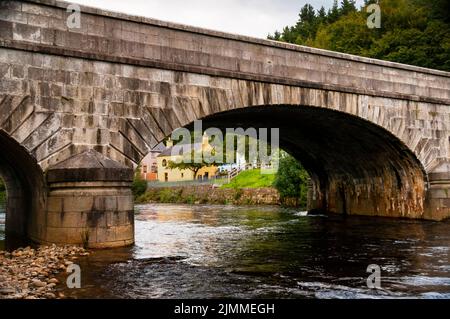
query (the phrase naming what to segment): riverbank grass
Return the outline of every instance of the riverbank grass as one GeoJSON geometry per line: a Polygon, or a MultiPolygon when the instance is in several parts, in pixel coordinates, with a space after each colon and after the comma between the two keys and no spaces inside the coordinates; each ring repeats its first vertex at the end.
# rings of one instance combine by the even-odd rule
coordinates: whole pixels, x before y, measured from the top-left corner
{"type": "Polygon", "coordinates": [[[222,186],[223,189],[232,188],[232,189],[249,188],[263,188],[272,187],[275,180],[276,174],[262,174],[260,169],[251,170],[245,171],[240,174],[229,183],[222,186]]]}

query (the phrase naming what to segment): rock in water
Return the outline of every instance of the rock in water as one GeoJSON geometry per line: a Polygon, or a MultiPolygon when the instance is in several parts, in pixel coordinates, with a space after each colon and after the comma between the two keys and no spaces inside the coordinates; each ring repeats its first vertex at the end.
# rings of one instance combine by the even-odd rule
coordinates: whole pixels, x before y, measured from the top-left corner
{"type": "Polygon", "coordinates": [[[36,287],[45,287],[46,285],[47,284],[39,280],[35,279],[33,281],[32,279],[32,284],[36,287]]]}

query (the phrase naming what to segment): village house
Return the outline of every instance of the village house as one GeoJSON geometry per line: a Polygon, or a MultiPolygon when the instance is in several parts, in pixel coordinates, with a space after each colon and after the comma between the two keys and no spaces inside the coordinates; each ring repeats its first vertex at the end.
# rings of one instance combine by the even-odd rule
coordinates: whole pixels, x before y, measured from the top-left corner
{"type": "Polygon", "coordinates": [[[165,147],[163,143],[161,143],[148,154],[141,162],[140,167],[139,165],[140,170],[141,178],[148,181],[158,181],[158,169],[157,158],[161,153],[161,152],[165,150],[165,147]]]}
{"type": "MultiPolygon", "coordinates": [[[[178,154],[174,155],[174,148],[173,141],[169,139],[166,144],[166,149],[162,151],[162,153],[157,156],[157,162],[158,180],[161,182],[171,182],[192,181],[195,179],[203,181],[215,178],[219,171],[218,166],[210,166],[201,168],[197,173],[196,177],[194,171],[187,169],[169,168],[169,162],[174,162],[178,159],[182,158],[185,154],[183,154],[183,150],[178,154]]],[[[193,144],[187,145],[182,148],[185,150],[189,150],[189,154],[192,150],[201,151],[211,150],[212,146],[209,144],[207,135],[203,139],[202,143],[193,144]]]]}

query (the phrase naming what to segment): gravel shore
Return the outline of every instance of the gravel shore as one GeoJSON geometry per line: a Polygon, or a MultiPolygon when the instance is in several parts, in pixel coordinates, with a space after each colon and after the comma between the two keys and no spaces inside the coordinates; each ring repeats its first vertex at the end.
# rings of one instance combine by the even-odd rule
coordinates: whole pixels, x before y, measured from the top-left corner
{"type": "Polygon", "coordinates": [[[52,246],[44,246],[34,249],[30,247],[18,249],[11,253],[0,250],[0,299],[61,299],[66,297],[61,292],[57,292],[58,285],[64,285],[55,277],[62,272],[66,273],[66,268],[80,257],[91,254],[81,247],[71,246],[59,247],[54,245],[52,246]]]}

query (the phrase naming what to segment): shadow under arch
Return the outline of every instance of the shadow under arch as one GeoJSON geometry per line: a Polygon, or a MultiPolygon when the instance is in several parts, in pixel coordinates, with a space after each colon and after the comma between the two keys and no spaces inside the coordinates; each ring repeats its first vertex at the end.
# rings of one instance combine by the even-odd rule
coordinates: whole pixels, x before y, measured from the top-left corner
{"type": "Polygon", "coordinates": [[[45,209],[46,191],[44,175],[36,160],[29,154],[27,150],[11,137],[4,131],[0,129],[0,143],[1,147],[0,156],[0,175],[4,180],[7,192],[6,217],[6,248],[14,247],[17,244],[21,244],[31,239],[40,237],[45,219],[44,213],[45,209]]]}
{"type": "MultiPolygon", "coordinates": [[[[279,105],[275,106],[256,106],[241,108],[214,114],[202,118],[203,128],[216,127],[223,130],[227,128],[280,128],[280,147],[288,152],[300,161],[311,176],[312,184],[309,199],[309,209],[336,213],[415,218],[424,218],[424,205],[428,184],[426,172],[422,164],[411,150],[400,139],[383,127],[359,117],[340,111],[316,107],[292,105],[279,105]]],[[[192,123],[186,128],[193,129],[192,123]]]]}

